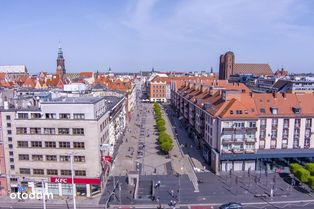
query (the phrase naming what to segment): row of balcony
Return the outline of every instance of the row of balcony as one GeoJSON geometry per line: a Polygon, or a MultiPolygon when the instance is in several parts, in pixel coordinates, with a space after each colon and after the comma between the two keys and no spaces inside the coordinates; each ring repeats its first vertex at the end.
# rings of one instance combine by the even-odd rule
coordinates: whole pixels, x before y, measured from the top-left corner
{"type": "Polygon", "coordinates": [[[245,142],[246,143],[254,143],[258,140],[255,138],[226,138],[224,139],[223,137],[222,142],[222,144],[237,144],[237,143],[241,144],[245,142]]]}
{"type": "Polygon", "coordinates": [[[222,149],[222,153],[225,154],[244,154],[242,153],[250,154],[254,154],[256,151],[256,149],[238,149],[234,148],[236,149],[222,149]]]}

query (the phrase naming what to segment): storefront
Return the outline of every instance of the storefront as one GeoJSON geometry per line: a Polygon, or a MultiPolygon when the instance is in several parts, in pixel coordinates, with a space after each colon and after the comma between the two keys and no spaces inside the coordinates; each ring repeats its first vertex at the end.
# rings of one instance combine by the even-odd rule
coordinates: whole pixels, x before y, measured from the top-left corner
{"type": "MultiPolygon", "coordinates": [[[[81,196],[90,197],[101,192],[101,186],[100,184],[101,182],[99,178],[74,178],[75,190],[77,196],[81,196]]],[[[49,182],[48,185],[48,192],[61,196],[65,196],[72,195],[72,179],[70,178],[56,177],[51,177],[49,182]]]]}

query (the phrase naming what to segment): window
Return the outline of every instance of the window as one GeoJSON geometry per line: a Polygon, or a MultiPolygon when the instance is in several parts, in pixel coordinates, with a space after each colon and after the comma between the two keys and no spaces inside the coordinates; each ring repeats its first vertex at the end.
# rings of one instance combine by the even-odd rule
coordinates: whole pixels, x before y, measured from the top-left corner
{"type": "Polygon", "coordinates": [[[69,129],[70,128],[58,128],[58,134],[65,135],[69,135],[70,134],[69,129]]]}
{"type": "Polygon", "coordinates": [[[41,114],[39,113],[31,113],[31,119],[40,119],[41,118],[41,114]]]}
{"type": "Polygon", "coordinates": [[[251,128],[255,128],[256,126],[256,122],[249,122],[249,127],[251,128]]]}
{"type": "Polygon", "coordinates": [[[278,109],[276,108],[271,108],[272,113],[273,115],[277,115],[278,113],[278,109]]]}
{"type": "Polygon", "coordinates": [[[41,134],[41,128],[30,128],[30,134],[41,134]]]}
{"type": "Polygon", "coordinates": [[[19,154],[19,160],[27,160],[25,161],[29,160],[29,155],[27,154],[19,154]]]}
{"type": "Polygon", "coordinates": [[[18,119],[28,119],[28,113],[18,113],[18,119]]]}
{"type": "Polygon", "coordinates": [[[14,158],[10,158],[10,163],[14,163],[14,158]]]}
{"type": "Polygon", "coordinates": [[[261,113],[265,113],[265,109],[263,108],[261,108],[260,111],[261,113]]]}
{"type": "Polygon", "coordinates": [[[23,127],[17,127],[16,130],[16,134],[27,134],[27,128],[23,127]]]}
{"type": "Polygon", "coordinates": [[[6,115],[6,120],[11,120],[11,119],[10,115],[6,115]]]}
{"type": "Polygon", "coordinates": [[[84,135],[84,128],[73,128],[72,131],[73,131],[73,135],[84,135]]]}
{"type": "Polygon", "coordinates": [[[242,114],[242,110],[236,110],[236,114],[242,114]]]}
{"type": "Polygon", "coordinates": [[[74,162],[85,162],[85,156],[74,156],[74,162]]]}
{"type": "Polygon", "coordinates": [[[52,141],[46,141],[45,143],[45,147],[48,148],[56,148],[56,142],[52,141]]]}
{"type": "Polygon", "coordinates": [[[80,149],[84,149],[85,147],[85,146],[84,142],[73,142],[73,148],[80,149]]]}
{"type": "Polygon", "coordinates": [[[71,174],[71,170],[61,170],[61,175],[64,176],[70,176],[71,174]]]}
{"type": "Polygon", "coordinates": [[[55,128],[44,128],[44,134],[50,135],[54,135],[55,133],[55,128]]]}
{"type": "Polygon", "coordinates": [[[28,146],[28,141],[18,141],[17,143],[19,148],[27,148],[28,146]]]}
{"type": "Polygon", "coordinates": [[[70,119],[70,114],[66,113],[60,113],[59,115],[59,119],[70,119]]]}
{"type": "Polygon", "coordinates": [[[14,165],[10,165],[10,169],[13,170],[15,169],[15,166],[14,165]]]}
{"type": "Polygon", "coordinates": [[[12,131],[11,130],[7,130],[7,134],[10,135],[12,134],[12,131]]]}
{"type": "Polygon", "coordinates": [[[283,129],[284,128],[289,128],[289,119],[284,119],[283,129]]]}
{"type": "Polygon", "coordinates": [[[40,141],[31,141],[31,147],[42,147],[42,142],[40,141]]]}
{"type": "Polygon", "coordinates": [[[43,161],[43,155],[32,155],[32,160],[35,161],[43,161]]]}
{"type": "Polygon", "coordinates": [[[46,155],[46,161],[57,161],[57,156],[55,155],[46,155]]]}
{"type": "Polygon", "coordinates": [[[20,168],[20,174],[30,174],[31,173],[29,168],[20,168]]]}
{"type": "Polygon", "coordinates": [[[7,123],[7,128],[11,128],[11,123],[7,123]]]}
{"type": "Polygon", "coordinates": [[[70,142],[59,142],[59,148],[70,148],[70,142]]]}
{"type": "Polygon", "coordinates": [[[13,148],[13,144],[9,144],[8,146],[11,150],[13,148]]]}
{"type": "Polygon", "coordinates": [[[44,169],[33,169],[33,174],[36,175],[44,175],[44,169]]]}
{"type": "Polygon", "coordinates": [[[12,137],[8,137],[8,141],[11,142],[12,142],[12,137]]]}
{"type": "Polygon", "coordinates": [[[61,155],[60,157],[60,161],[65,162],[71,161],[70,160],[70,156],[66,155],[61,155]]]}
{"type": "Polygon", "coordinates": [[[73,116],[74,119],[85,119],[85,114],[82,114],[74,113],[73,116]]]}
{"type": "Polygon", "coordinates": [[[47,169],[47,175],[58,175],[58,170],[54,169],[47,169]]]}
{"type": "Polygon", "coordinates": [[[13,156],[14,154],[13,150],[12,152],[11,150],[9,153],[10,156],[13,156]]]}
{"type": "Polygon", "coordinates": [[[46,118],[47,119],[56,119],[56,114],[54,113],[47,113],[45,114],[46,118]]]}
{"type": "Polygon", "coordinates": [[[84,170],[75,170],[75,176],[86,176],[86,171],[84,170]]]}

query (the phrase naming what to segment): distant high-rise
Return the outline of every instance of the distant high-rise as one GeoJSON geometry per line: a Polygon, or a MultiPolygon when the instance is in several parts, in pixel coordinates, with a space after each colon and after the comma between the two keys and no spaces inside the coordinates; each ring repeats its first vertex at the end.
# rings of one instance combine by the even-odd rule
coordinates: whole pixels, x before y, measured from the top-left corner
{"type": "Polygon", "coordinates": [[[57,74],[62,78],[65,73],[66,73],[65,66],[65,61],[63,56],[63,52],[60,44],[58,50],[57,65],[56,74],[57,74]]]}

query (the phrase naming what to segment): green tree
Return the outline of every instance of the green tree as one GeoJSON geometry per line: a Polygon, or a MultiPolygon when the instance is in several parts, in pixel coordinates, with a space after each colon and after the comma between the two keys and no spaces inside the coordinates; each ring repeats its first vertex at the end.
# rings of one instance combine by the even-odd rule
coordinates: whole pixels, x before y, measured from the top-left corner
{"type": "Polygon", "coordinates": [[[165,126],[157,126],[158,131],[161,132],[166,130],[165,126]]]}
{"type": "Polygon", "coordinates": [[[309,172],[310,170],[311,175],[314,176],[314,163],[307,163],[305,167],[309,172]]]}
{"type": "Polygon", "coordinates": [[[173,149],[173,144],[169,141],[165,141],[164,143],[160,144],[161,150],[167,153],[173,149]]]}
{"type": "Polygon", "coordinates": [[[299,169],[303,168],[300,164],[296,163],[291,163],[290,165],[290,169],[291,173],[296,174],[296,171],[299,169]]]}
{"type": "Polygon", "coordinates": [[[156,125],[159,126],[165,126],[165,120],[161,118],[160,117],[157,121],[156,119],[156,125]]]}
{"type": "Polygon", "coordinates": [[[310,188],[314,190],[314,176],[310,176],[308,179],[308,184],[310,188]]]}
{"type": "Polygon", "coordinates": [[[301,182],[305,183],[307,182],[309,177],[310,177],[310,172],[307,170],[303,168],[299,168],[296,172],[295,175],[301,182]]]}

